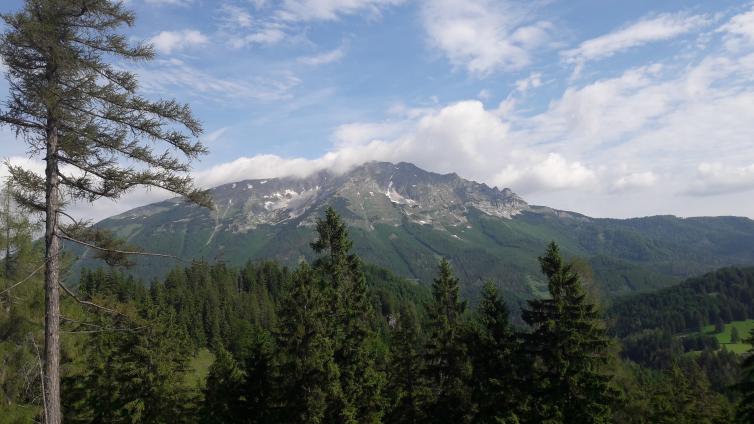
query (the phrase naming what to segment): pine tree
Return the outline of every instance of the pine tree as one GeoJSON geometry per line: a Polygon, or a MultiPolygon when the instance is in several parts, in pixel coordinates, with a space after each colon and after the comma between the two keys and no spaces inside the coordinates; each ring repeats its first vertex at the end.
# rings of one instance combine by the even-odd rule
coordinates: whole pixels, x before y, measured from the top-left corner
{"type": "Polygon", "coordinates": [[[384,374],[376,369],[375,362],[376,358],[370,344],[374,342],[375,336],[372,326],[374,315],[373,307],[370,303],[365,278],[359,257],[351,253],[352,243],[348,237],[348,231],[341,218],[331,206],[325,210],[325,218],[317,220],[318,239],[311,245],[315,252],[323,254],[314,264],[315,269],[324,276],[326,284],[325,294],[332,314],[329,323],[335,346],[334,358],[340,374],[340,398],[332,400],[329,405],[328,420],[341,423],[375,423],[380,421],[383,410],[382,388],[384,384],[384,374]]]}
{"type": "Polygon", "coordinates": [[[242,385],[245,379],[245,374],[231,354],[220,346],[215,353],[215,359],[210,368],[204,391],[204,401],[202,407],[202,422],[209,424],[214,423],[220,424],[225,423],[241,423],[245,422],[243,411],[242,385]]]}
{"type": "Polygon", "coordinates": [[[526,349],[533,360],[528,374],[531,380],[528,384],[532,389],[533,422],[600,423],[609,422],[613,391],[609,384],[610,377],[604,373],[603,369],[608,360],[609,340],[606,335],[605,327],[595,306],[587,301],[578,276],[569,265],[564,264],[557,245],[551,242],[544,256],[539,258],[542,271],[547,278],[550,298],[528,301],[528,308],[523,310],[522,318],[533,330],[526,338],[526,349]]]}
{"type": "Polygon", "coordinates": [[[271,334],[267,330],[257,329],[252,337],[251,342],[240,354],[240,359],[244,372],[244,377],[240,388],[243,399],[242,410],[243,422],[251,424],[274,423],[278,422],[274,408],[276,385],[274,371],[274,345],[271,334]]]}
{"type": "Polygon", "coordinates": [[[425,374],[431,394],[426,406],[428,421],[435,423],[459,423],[468,422],[472,415],[470,393],[468,383],[471,376],[471,366],[464,341],[464,331],[463,315],[467,304],[460,300],[458,279],[454,277],[450,264],[444,259],[440,262],[438,276],[434,280],[432,288],[433,294],[433,303],[429,306],[430,324],[425,360],[426,364],[425,374]]]}
{"type": "Polygon", "coordinates": [[[731,331],[731,343],[740,343],[740,335],[737,327],[736,326],[732,326],[731,331]]]}
{"type": "Polygon", "coordinates": [[[45,411],[48,423],[60,424],[60,315],[59,292],[61,239],[72,240],[93,246],[109,261],[125,261],[121,242],[115,242],[107,234],[93,230],[79,221],[65,227],[58,220],[65,215],[65,202],[69,199],[91,201],[101,198],[115,199],[138,185],[165,189],[205,204],[209,203],[205,194],[194,189],[186,173],[190,168],[180,157],[192,159],[205,152],[204,147],[191,139],[201,132],[201,126],[192,115],[188,106],[172,101],[151,101],[136,94],[137,82],[134,74],[112,65],[112,59],[139,61],[151,59],[154,51],[147,45],[129,45],[126,36],[116,31],[123,25],[133,26],[134,14],[123,8],[123,3],[109,0],[26,0],[21,12],[2,15],[7,29],[0,40],[0,55],[7,68],[10,94],[0,115],[0,124],[9,125],[46,164],[44,177],[20,166],[9,165],[15,199],[22,205],[45,216],[45,281],[46,306],[45,315],[45,411]]]}
{"type": "Polygon", "coordinates": [[[516,349],[516,339],[509,322],[508,308],[498,294],[496,288],[490,281],[483,286],[482,296],[469,337],[469,351],[473,366],[472,385],[472,396],[477,409],[474,421],[480,423],[517,423],[516,409],[519,404],[517,400],[514,364],[514,357],[516,349]]]}
{"type": "Polygon", "coordinates": [[[301,264],[294,274],[286,295],[281,302],[278,325],[276,333],[278,349],[277,354],[279,364],[277,373],[279,380],[276,385],[280,390],[280,421],[291,423],[324,423],[329,399],[338,398],[340,389],[338,368],[334,361],[334,343],[328,327],[330,312],[325,300],[322,281],[307,264],[301,264]]]}
{"type": "Polygon", "coordinates": [[[401,309],[398,317],[394,324],[390,339],[390,360],[388,368],[388,382],[386,389],[390,402],[385,422],[400,424],[406,424],[422,422],[423,418],[421,401],[427,396],[423,380],[424,367],[421,346],[420,328],[415,307],[411,304],[404,304],[401,309]]]}
{"type": "Polygon", "coordinates": [[[84,370],[83,374],[72,374],[64,380],[67,422],[189,423],[195,414],[196,394],[186,386],[187,363],[190,356],[189,344],[185,334],[175,323],[175,316],[171,311],[162,312],[147,304],[143,319],[132,315],[128,320],[119,316],[99,315],[95,324],[90,324],[86,328],[94,328],[82,361],[76,367],[84,370]]]}
{"type": "MultiPolygon", "coordinates": [[[[736,422],[741,424],[754,422],[754,347],[749,352],[742,363],[742,377],[740,382],[736,386],[737,391],[741,396],[736,411],[736,422]]],[[[750,333],[746,343],[754,345],[754,328],[750,333]]]]}

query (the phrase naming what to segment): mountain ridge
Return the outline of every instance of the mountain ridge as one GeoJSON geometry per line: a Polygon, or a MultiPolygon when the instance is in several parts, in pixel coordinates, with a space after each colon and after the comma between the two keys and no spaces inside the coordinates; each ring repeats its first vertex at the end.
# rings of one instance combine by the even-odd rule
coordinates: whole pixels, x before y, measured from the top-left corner
{"type": "MultiPolygon", "coordinates": [[[[581,258],[591,265],[602,290],[609,296],[667,286],[689,276],[722,266],[754,264],[754,222],[747,218],[727,217],[680,218],[664,215],[631,219],[593,218],[578,213],[531,205],[508,188],[501,189],[461,178],[456,173],[440,174],[425,171],[409,163],[369,162],[340,175],[322,171],[303,178],[295,177],[244,180],[212,188],[215,210],[204,209],[176,198],[133,209],[95,224],[110,230],[141,249],[170,253],[189,259],[222,260],[236,265],[251,259],[278,259],[290,265],[313,256],[308,244],[313,238],[313,225],[326,206],[333,206],[348,223],[356,252],[369,262],[390,269],[400,276],[430,282],[440,256],[449,258],[466,283],[465,294],[473,296],[483,279],[494,278],[514,299],[543,293],[544,289],[536,259],[550,240],[558,241],[569,258],[581,258]]],[[[134,272],[150,278],[161,275],[174,264],[139,257],[134,272]]],[[[76,266],[90,266],[86,251],[79,251],[83,258],[76,266]]]]}

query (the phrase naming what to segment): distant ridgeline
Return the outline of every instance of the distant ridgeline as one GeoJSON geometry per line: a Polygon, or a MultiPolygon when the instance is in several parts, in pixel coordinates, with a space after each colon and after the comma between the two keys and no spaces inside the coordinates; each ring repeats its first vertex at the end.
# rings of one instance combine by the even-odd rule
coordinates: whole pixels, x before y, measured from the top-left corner
{"type": "MultiPolygon", "coordinates": [[[[741,268],[727,267],[685,281],[678,285],[649,293],[633,295],[617,300],[607,311],[607,317],[613,334],[621,340],[623,356],[642,365],[659,369],[669,368],[678,356],[695,352],[701,355],[700,360],[717,390],[721,390],[736,381],[737,355],[728,347],[734,347],[736,342],[731,335],[734,327],[742,341],[749,333],[735,328],[741,325],[748,328],[746,320],[754,319],[754,267],[741,268]],[[721,346],[721,339],[731,342],[721,346]],[[711,355],[716,350],[719,354],[711,355]]],[[[749,348],[747,344],[739,345],[739,353],[749,348]]]]}
{"type": "Polygon", "coordinates": [[[705,325],[714,324],[720,321],[724,323],[754,318],[754,267],[741,268],[735,267],[728,267],[711,272],[699,277],[689,279],[678,285],[649,293],[633,295],[619,299],[608,310],[608,318],[613,321],[613,328],[617,336],[622,338],[639,331],[659,329],[674,334],[686,332],[700,332],[705,325]]]}

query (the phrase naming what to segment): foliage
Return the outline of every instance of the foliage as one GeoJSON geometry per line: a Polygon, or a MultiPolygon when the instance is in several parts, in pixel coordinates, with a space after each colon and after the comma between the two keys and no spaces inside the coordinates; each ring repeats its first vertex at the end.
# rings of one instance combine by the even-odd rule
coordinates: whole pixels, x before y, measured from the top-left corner
{"type": "Polygon", "coordinates": [[[553,242],[548,247],[545,255],[539,258],[542,271],[548,278],[549,299],[530,300],[522,315],[525,322],[532,327],[533,332],[525,337],[525,348],[535,359],[530,365],[527,376],[533,389],[534,405],[530,412],[539,422],[562,422],[599,423],[608,422],[611,414],[612,391],[609,385],[610,375],[605,373],[604,367],[608,360],[609,339],[595,306],[587,301],[578,276],[569,265],[564,264],[557,245],[553,242]]]}
{"type": "MultiPolygon", "coordinates": [[[[743,375],[741,381],[737,384],[736,389],[741,395],[736,411],[736,421],[740,424],[754,422],[754,347],[749,352],[742,364],[743,375]]],[[[754,328],[752,329],[748,338],[748,342],[754,346],[754,328]]]]}
{"type": "Polygon", "coordinates": [[[425,377],[431,394],[426,401],[426,411],[429,421],[437,423],[459,423],[471,421],[471,398],[469,384],[471,376],[471,364],[464,338],[464,324],[463,317],[467,303],[459,298],[459,281],[454,275],[449,263],[444,258],[439,265],[438,274],[433,283],[433,302],[429,306],[429,323],[428,338],[425,354],[425,377]]]}

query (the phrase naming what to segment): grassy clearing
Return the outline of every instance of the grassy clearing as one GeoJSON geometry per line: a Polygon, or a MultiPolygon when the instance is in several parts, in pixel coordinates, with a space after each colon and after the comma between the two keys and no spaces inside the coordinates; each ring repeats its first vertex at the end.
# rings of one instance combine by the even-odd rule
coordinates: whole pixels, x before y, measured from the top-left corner
{"type": "Polygon", "coordinates": [[[743,321],[736,321],[725,324],[723,332],[716,333],[714,325],[705,326],[703,330],[705,334],[711,335],[715,336],[723,348],[730,351],[741,354],[746,352],[752,347],[750,344],[742,342],[736,343],[732,343],[731,334],[733,327],[737,328],[741,340],[748,338],[751,330],[754,329],[754,320],[747,320],[743,321]]]}
{"type": "Polygon", "coordinates": [[[199,388],[204,387],[209,371],[209,369],[215,359],[214,354],[204,347],[190,360],[189,365],[190,369],[194,371],[187,375],[186,384],[194,388],[199,388]]]}

